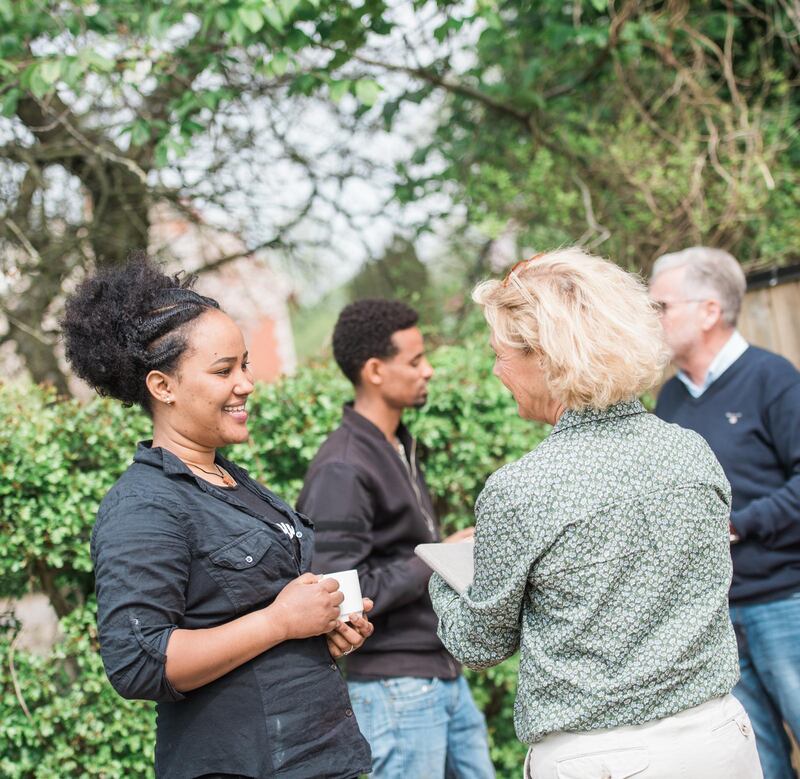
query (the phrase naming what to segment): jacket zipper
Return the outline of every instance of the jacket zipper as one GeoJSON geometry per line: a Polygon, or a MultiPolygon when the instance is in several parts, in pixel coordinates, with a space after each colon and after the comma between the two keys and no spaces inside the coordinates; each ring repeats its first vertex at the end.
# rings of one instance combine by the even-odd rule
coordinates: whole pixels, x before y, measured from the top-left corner
{"type": "Polygon", "coordinates": [[[434,521],[423,505],[422,501],[421,494],[417,480],[416,457],[416,439],[412,437],[412,449],[410,458],[402,457],[406,472],[409,478],[419,508],[428,526],[432,538],[436,541],[436,530],[434,521]]]}

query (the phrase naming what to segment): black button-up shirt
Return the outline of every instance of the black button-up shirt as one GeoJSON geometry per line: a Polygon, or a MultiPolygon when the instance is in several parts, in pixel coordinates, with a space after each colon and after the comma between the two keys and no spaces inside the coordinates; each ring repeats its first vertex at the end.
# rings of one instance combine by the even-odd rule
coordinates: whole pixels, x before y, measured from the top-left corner
{"type": "Polygon", "coordinates": [[[95,568],[101,654],[110,682],[123,697],[157,701],[156,776],[172,779],[188,779],[210,773],[236,774],[258,778],[351,778],[370,769],[370,752],[351,710],[346,685],[322,637],[285,641],[201,688],[181,694],[172,687],[165,674],[166,646],[174,628],[211,628],[270,604],[287,583],[309,569],[313,544],[313,524],[247,476],[247,472],[218,455],[216,460],[244,487],[266,502],[266,511],[260,513],[230,492],[197,478],[176,456],[147,442],[139,445],[134,461],[102,501],[92,537],[91,550],[95,568]],[[301,559],[297,560],[292,539],[275,524],[286,523],[295,530],[301,559]]]}

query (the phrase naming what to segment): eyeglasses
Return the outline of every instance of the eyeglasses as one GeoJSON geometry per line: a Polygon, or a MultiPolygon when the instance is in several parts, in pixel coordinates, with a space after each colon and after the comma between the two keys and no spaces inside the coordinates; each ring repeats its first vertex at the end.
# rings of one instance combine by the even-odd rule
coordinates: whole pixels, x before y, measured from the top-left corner
{"type": "Polygon", "coordinates": [[[529,265],[530,263],[543,256],[546,252],[541,252],[529,258],[516,263],[511,269],[502,282],[503,288],[507,287],[509,282],[512,282],[522,296],[529,305],[536,309],[536,304],[531,295],[522,282],[519,277],[519,272],[529,265]]]}
{"type": "Polygon", "coordinates": [[[672,307],[682,304],[694,302],[703,302],[707,299],[683,299],[685,300],[671,301],[652,300],[652,304],[658,314],[663,315],[672,307]]]}

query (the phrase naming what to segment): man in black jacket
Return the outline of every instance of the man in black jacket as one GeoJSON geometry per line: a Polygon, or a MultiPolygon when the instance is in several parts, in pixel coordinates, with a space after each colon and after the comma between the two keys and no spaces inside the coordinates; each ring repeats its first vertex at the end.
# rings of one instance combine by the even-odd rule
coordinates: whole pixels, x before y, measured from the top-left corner
{"type": "MultiPolygon", "coordinates": [[[[359,652],[347,658],[346,668],[352,704],[361,729],[373,749],[373,779],[439,779],[443,776],[474,779],[493,777],[484,718],[475,706],[459,666],[437,637],[437,622],[427,590],[430,569],[412,553],[416,544],[441,540],[432,504],[417,458],[416,443],[400,420],[405,409],[424,405],[433,370],[426,358],[416,312],[402,303],[384,300],[361,300],[344,308],[333,331],[334,358],[355,389],[355,402],[345,406],[341,426],[327,438],[310,466],[297,508],[312,518],[317,529],[312,571],[326,573],[357,568],[363,594],[375,603],[370,616],[375,626],[374,634],[359,652]]],[[[473,534],[471,529],[451,535],[446,541],[462,540],[473,534]]]]}

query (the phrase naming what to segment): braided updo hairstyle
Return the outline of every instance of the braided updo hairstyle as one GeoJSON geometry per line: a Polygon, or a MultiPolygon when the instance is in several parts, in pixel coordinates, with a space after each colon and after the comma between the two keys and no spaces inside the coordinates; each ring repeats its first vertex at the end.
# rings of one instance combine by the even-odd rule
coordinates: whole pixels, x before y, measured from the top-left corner
{"type": "Polygon", "coordinates": [[[152,399],[144,381],[151,370],[173,371],[187,347],[187,324],[210,309],[219,309],[218,303],[193,291],[194,277],[169,276],[163,273],[153,261],[143,256],[137,256],[124,265],[102,270],[83,281],[68,299],[61,323],[68,361],[77,375],[91,385],[99,394],[115,398],[127,405],[137,404],[150,414],[152,399]]]}

